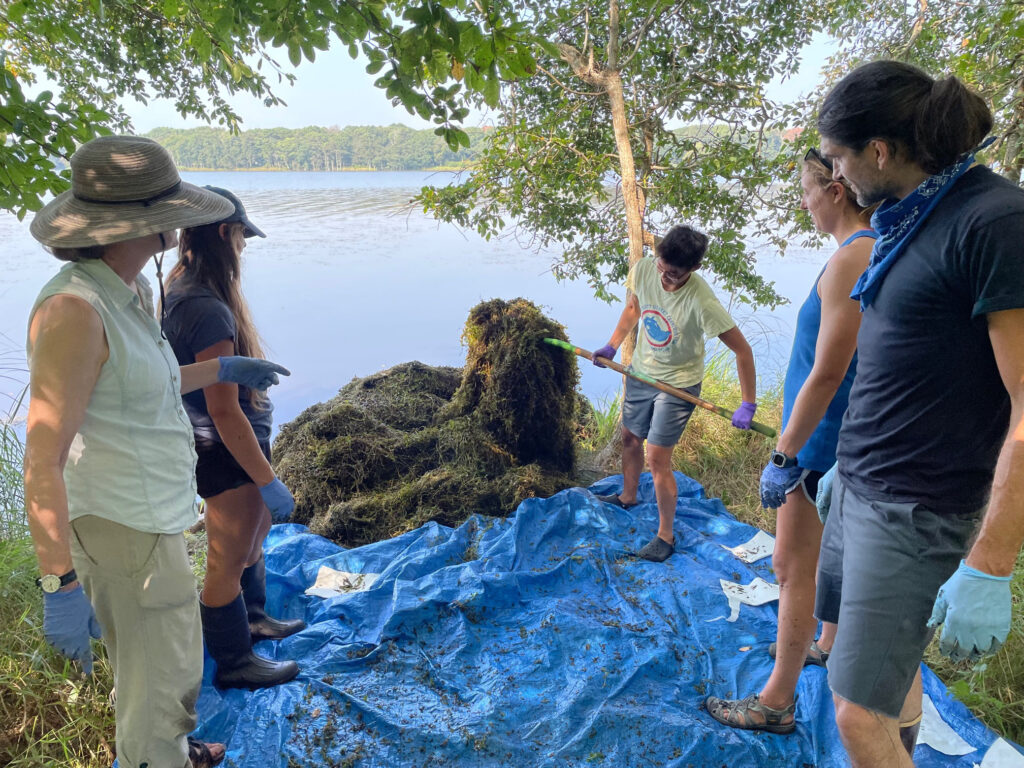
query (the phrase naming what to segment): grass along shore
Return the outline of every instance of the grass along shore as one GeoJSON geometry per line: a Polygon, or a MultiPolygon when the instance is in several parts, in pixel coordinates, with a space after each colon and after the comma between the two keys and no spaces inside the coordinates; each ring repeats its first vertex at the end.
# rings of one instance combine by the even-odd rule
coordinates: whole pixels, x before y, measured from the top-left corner
{"type": "MultiPolygon", "coordinates": [[[[13,431],[0,421],[0,604],[0,765],[21,768],[62,765],[71,768],[107,768],[113,760],[114,717],[109,700],[113,678],[99,642],[94,644],[98,660],[92,678],[83,678],[78,667],[47,647],[42,635],[42,600],[35,582],[37,566],[24,518],[21,482],[21,445],[13,431]]],[[[775,443],[757,434],[733,429],[728,420],[697,409],[675,454],[676,468],[700,481],[711,496],[718,496],[736,518],[774,534],[775,512],[760,508],[757,481],[775,443]]],[[[1024,742],[1024,557],[1018,561],[1013,581],[1014,621],[1010,637],[999,653],[974,665],[952,663],[940,657],[933,642],[925,658],[954,694],[994,730],[1017,743],[1024,742]]],[[[618,429],[618,399],[596,404],[591,430],[580,439],[582,452],[591,462],[618,429]]],[[[722,404],[739,403],[740,393],[730,360],[718,357],[709,365],[702,394],[708,400],[722,404]]],[[[778,427],[781,419],[781,386],[762,392],[757,420],[778,427]]],[[[205,564],[201,538],[192,540],[197,580],[205,564]]],[[[617,466],[605,466],[605,472],[619,472],[617,466]]],[[[584,474],[604,474],[593,468],[584,474]]]]}

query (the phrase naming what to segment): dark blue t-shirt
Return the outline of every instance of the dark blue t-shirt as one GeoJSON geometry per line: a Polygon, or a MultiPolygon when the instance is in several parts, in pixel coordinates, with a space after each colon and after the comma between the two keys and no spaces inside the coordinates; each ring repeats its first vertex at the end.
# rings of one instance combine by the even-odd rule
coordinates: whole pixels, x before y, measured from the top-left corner
{"type": "Polygon", "coordinates": [[[864,312],[858,338],[858,368],[839,439],[839,472],[847,484],[866,499],[921,503],[939,512],[977,512],[988,500],[996,461],[1008,428],[1010,401],[992,353],[986,314],[1024,307],[1024,190],[979,165],[966,173],[938,205],[884,279],[877,296],[864,312]]]}
{"type": "MultiPolygon", "coordinates": [[[[196,354],[218,342],[236,338],[236,323],[230,308],[210,289],[183,278],[171,283],[165,297],[164,331],[181,366],[196,363],[196,354]]],[[[200,389],[181,397],[197,437],[222,442],[208,411],[204,392],[200,389]]],[[[272,404],[266,399],[258,407],[252,403],[247,389],[239,387],[239,402],[243,412],[252,426],[256,438],[261,442],[270,440],[272,420],[272,404]]]]}

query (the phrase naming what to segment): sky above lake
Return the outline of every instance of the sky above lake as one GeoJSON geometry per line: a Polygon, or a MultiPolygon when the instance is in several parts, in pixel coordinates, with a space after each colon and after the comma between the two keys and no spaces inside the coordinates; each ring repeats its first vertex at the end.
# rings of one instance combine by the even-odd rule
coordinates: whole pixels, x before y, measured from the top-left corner
{"type": "MultiPolygon", "coordinates": [[[[402,106],[393,106],[383,91],[373,85],[375,78],[365,72],[366,61],[363,57],[353,60],[345,47],[335,42],[335,46],[325,52],[318,51],[315,62],[304,62],[297,68],[292,68],[282,51],[275,52],[275,57],[284,63],[283,71],[295,74],[297,79],[294,85],[282,84],[273,88],[288,106],[266,107],[262,100],[243,94],[228,95],[228,100],[243,119],[242,129],[282,127],[295,128],[310,126],[385,125],[400,123],[418,129],[436,127],[431,123],[411,114],[402,106]]],[[[773,80],[768,91],[769,97],[784,101],[792,101],[813,90],[819,81],[821,68],[836,47],[836,41],[817,33],[802,53],[802,64],[798,73],[787,81],[773,80]]],[[[124,104],[138,134],[159,127],[187,128],[208,125],[203,120],[180,117],[171,100],[153,99],[147,104],[130,101],[124,104]]],[[[493,124],[494,116],[475,111],[465,120],[468,127],[493,124]]],[[[37,93],[54,85],[42,80],[28,91],[37,93]]]]}

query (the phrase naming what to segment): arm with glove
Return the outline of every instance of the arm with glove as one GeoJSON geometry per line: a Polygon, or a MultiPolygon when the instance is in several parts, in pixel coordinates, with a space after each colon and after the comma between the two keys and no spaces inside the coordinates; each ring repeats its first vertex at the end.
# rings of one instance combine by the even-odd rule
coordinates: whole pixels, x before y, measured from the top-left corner
{"type": "Polygon", "coordinates": [[[796,463],[796,457],[820,424],[845,377],[855,353],[860,321],[859,303],[849,298],[850,290],[863,270],[863,264],[855,258],[834,258],[817,283],[821,294],[821,320],[815,344],[814,362],[793,403],[791,412],[770,463],[764,468],[760,484],[762,507],[777,508],[785,502],[786,490],[798,480],[803,469],[796,463]]]}
{"type": "Polygon", "coordinates": [[[640,306],[636,295],[631,292],[627,296],[627,300],[615,329],[608,343],[593,352],[592,361],[597,367],[605,367],[596,358],[601,357],[613,360],[620,346],[627,336],[634,328],[640,316],[640,306]]]}
{"type": "Polygon", "coordinates": [[[1011,399],[1011,412],[1009,430],[997,462],[989,506],[976,541],[956,571],[939,591],[929,625],[935,627],[941,625],[940,652],[956,660],[975,659],[999,649],[1010,631],[1012,606],[1010,580],[1024,540],[1024,308],[988,314],[989,336],[1000,373],[1011,399]]]}
{"type": "Polygon", "coordinates": [[[750,430],[756,410],[756,377],[753,353],[745,337],[738,327],[734,326],[717,337],[736,355],[737,372],[740,384],[742,401],[740,406],[733,414],[732,425],[739,429],[750,430]]]}
{"type": "MultiPolygon", "coordinates": [[[[238,384],[222,379],[203,388],[209,414],[225,447],[257,486],[274,522],[288,522],[295,505],[294,498],[288,489],[277,477],[268,460],[262,451],[252,427],[240,405],[238,395],[238,384]]],[[[256,359],[233,356],[234,342],[227,338],[196,354],[197,366],[207,361],[243,360],[247,361],[256,359]]]]}
{"type": "MultiPolygon", "coordinates": [[[[263,359],[226,354],[209,359],[204,359],[193,364],[180,366],[182,395],[219,383],[230,383],[247,387],[254,390],[264,391],[280,382],[279,376],[288,376],[291,372],[284,367],[263,359]]],[[[234,348],[232,343],[230,347],[232,353],[234,348]]]]}
{"type": "Polygon", "coordinates": [[[48,643],[63,654],[80,662],[86,674],[92,674],[93,660],[90,639],[100,637],[100,629],[91,605],[73,571],[69,541],[68,505],[63,470],[72,442],[82,423],[102,365],[109,355],[101,321],[97,313],[83,300],[67,295],[57,295],[45,301],[34,314],[30,328],[30,394],[25,457],[25,498],[28,521],[39,565],[44,614],[43,631],[48,643]]]}

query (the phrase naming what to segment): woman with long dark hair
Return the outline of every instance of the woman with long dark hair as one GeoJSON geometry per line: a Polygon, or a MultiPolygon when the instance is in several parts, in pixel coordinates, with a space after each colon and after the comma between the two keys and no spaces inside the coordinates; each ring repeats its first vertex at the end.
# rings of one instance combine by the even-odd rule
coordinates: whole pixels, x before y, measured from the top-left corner
{"type": "Polygon", "coordinates": [[[836,623],[824,623],[820,640],[812,642],[817,623],[814,617],[815,575],[823,527],[814,504],[819,480],[835,462],[839,431],[856,371],[856,343],[860,320],[859,303],[849,297],[852,288],[867,266],[876,235],[868,224],[873,207],[861,207],[849,186],[832,178],[832,164],[813,148],[803,157],[801,208],[808,211],[815,228],[834,237],[839,246],[823,267],[799,312],[793,348],[784,384],[782,435],[761,479],[761,505],[778,509],[773,567],[780,589],[777,642],[768,649],[776,660],[771,676],[760,692],[734,702],[709,696],[707,710],[717,720],[732,727],[790,734],[795,728],[795,691],[802,666],[824,666],[835,637],[836,623]]]}
{"type": "MultiPolygon", "coordinates": [[[[281,621],[266,615],[266,586],[262,544],[273,519],[286,521],[295,505],[291,494],[275,474],[270,463],[271,404],[264,394],[227,384],[214,384],[183,398],[195,435],[198,459],[196,473],[198,493],[206,501],[207,569],[201,597],[203,632],[208,651],[217,664],[214,682],[219,687],[261,688],[287,682],[299,672],[295,661],[273,661],[253,653],[252,640],[284,638],[304,628],[302,620],[281,621]]],[[[242,354],[256,358],[264,357],[260,341],[241,290],[241,254],[248,236],[266,236],[249,221],[242,203],[231,193],[220,188],[206,187],[231,203],[235,212],[220,221],[180,231],[179,260],[168,276],[164,312],[164,329],[181,364],[199,362],[226,354],[242,354]]]]}

